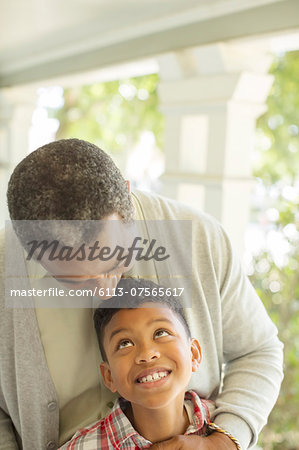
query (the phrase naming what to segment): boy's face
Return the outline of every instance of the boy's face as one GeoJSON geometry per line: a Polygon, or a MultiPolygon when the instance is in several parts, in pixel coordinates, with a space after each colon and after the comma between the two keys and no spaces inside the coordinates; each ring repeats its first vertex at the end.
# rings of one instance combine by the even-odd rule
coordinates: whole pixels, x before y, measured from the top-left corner
{"type": "Polygon", "coordinates": [[[120,395],[132,403],[147,408],[162,408],[177,398],[184,398],[184,394],[191,376],[191,372],[197,370],[201,357],[200,347],[196,339],[189,339],[182,323],[175,313],[164,304],[146,303],[141,308],[133,309],[122,309],[115,314],[105,328],[103,343],[108,362],[101,363],[101,372],[106,386],[113,392],[118,391],[120,395]]]}

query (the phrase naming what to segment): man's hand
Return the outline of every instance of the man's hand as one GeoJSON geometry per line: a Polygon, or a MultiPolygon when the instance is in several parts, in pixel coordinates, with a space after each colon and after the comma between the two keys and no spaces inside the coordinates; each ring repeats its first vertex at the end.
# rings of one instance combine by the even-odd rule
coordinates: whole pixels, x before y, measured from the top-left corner
{"type": "Polygon", "coordinates": [[[157,443],[150,447],[151,450],[236,450],[236,446],[230,438],[223,434],[216,432],[207,437],[203,437],[194,435],[182,435],[176,436],[166,441],[159,443],[157,443]]]}

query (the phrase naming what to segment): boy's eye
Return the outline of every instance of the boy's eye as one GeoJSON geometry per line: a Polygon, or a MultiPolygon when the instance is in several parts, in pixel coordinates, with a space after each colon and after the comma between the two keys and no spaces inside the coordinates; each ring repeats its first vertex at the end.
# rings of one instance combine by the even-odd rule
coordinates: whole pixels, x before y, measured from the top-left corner
{"type": "Polygon", "coordinates": [[[125,339],[123,340],[118,344],[117,348],[120,349],[126,348],[132,346],[133,344],[129,339],[125,339]]]}
{"type": "Polygon", "coordinates": [[[157,330],[155,333],[155,336],[153,337],[157,338],[167,336],[171,334],[166,330],[162,329],[161,330],[157,330]]]}

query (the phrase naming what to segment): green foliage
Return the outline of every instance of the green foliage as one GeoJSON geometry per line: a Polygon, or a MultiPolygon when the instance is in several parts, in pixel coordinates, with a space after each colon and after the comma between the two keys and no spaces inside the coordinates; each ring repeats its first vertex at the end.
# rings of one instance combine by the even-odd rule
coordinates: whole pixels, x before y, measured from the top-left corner
{"type": "Polygon", "coordinates": [[[252,281],[271,316],[278,328],[280,337],[284,344],[284,369],[285,375],[280,395],[277,404],[270,416],[268,424],[261,435],[260,442],[264,450],[274,450],[278,449],[291,450],[299,449],[298,439],[299,421],[298,413],[299,409],[299,212],[298,208],[299,192],[299,92],[298,88],[299,72],[299,52],[290,52],[276,59],[270,71],[274,76],[274,83],[267,102],[269,110],[258,120],[258,132],[261,139],[260,159],[255,170],[255,175],[262,181],[271,201],[271,206],[277,210],[277,218],[268,229],[278,232],[288,246],[283,262],[277,263],[271,249],[264,251],[254,259],[254,273],[252,277],[252,281]]]}
{"type": "Polygon", "coordinates": [[[299,105],[299,52],[290,52],[276,59],[270,71],[274,77],[274,82],[267,102],[268,110],[258,121],[258,127],[266,138],[267,136],[269,145],[264,150],[260,163],[255,169],[256,176],[260,177],[268,185],[282,181],[286,183],[293,183],[298,176],[299,172],[299,105]]]}
{"type": "Polygon", "coordinates": [[[164,119],[158,108],[158,100],[157,89],[158,77],[156,74],[122,80],[94,84],[86,86],[66,89],[64,93],[64,107],[53,113],[60,123],[56,139],[75,137],[92,142],[110,153],[125,159],[132,148],[139,140],[141,135],[145,130],[154,133],[157,147],[162,148],[162,140],[164,124],[164,119]]]}

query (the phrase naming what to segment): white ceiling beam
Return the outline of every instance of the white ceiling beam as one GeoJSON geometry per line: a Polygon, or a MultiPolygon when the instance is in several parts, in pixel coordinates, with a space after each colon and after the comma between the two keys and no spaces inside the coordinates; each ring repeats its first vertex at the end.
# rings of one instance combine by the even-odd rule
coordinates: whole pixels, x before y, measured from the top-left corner
{"type": "MultiPolygon", "coordinates": [[[[0,87],[30,83],[85,71],[107,67],[126,62],[154,56],[163,53],[195,46],[204,45],[215,42],[224,41],[251,36],[256,36],[280,32],[287,30],[299,30],[299,0],[284,0],[252,7],[248,9],[202,20],[196,19],[191,23],[182,25],[178,24],[164,30],[159,29],[133,37],[129,36],[121,38],[121,32],[119,36],[119,41],[111,43],[98,41],[96,46],[91,44],[80,49],[79,43],[75,52],[76,40],[64,47],[64,43],[51,49],[41,48],[39,52],[33,55],[30,49],[17,59],[16,64],[2,63],[0,67],[0,87]]],[[[93,36],[88,36],[91,43],[93,36]]],[[[93,37],[98,40],[98,35],[93,37]]]]}

